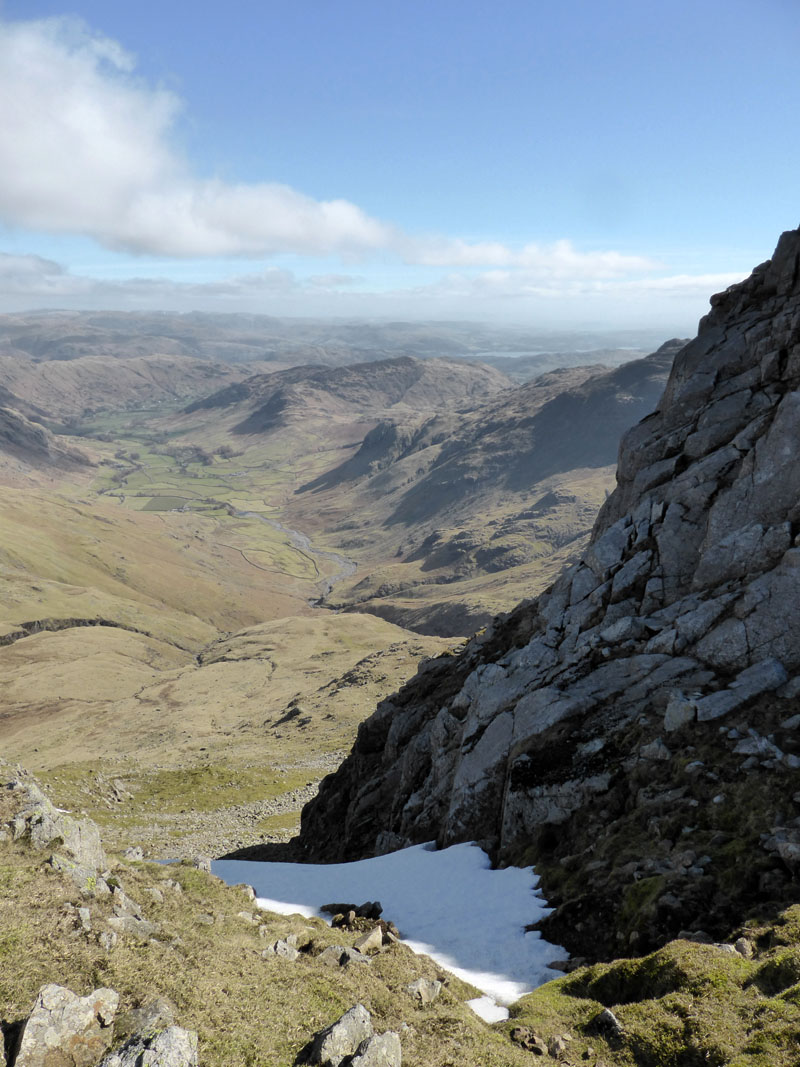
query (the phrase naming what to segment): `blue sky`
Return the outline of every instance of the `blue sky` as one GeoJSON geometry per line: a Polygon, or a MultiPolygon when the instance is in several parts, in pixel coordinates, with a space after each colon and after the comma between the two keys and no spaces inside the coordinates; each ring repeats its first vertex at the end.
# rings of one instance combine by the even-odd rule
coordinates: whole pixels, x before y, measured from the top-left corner
{"type": "Polygon", "coordinates": [[[711,293],[738,279],[770,254],[780,232],[800,223],[799,79],[800,5],[794,0],[599,0],[369,3],[358,0],[235,0],[207,7],[182,0],[110,4],[105,0],[0,0],[0,311],[48,306],[244,310],[275,314],[487,319],[554,327],[662,328],[683,334],[693,329],[711,293]]]}

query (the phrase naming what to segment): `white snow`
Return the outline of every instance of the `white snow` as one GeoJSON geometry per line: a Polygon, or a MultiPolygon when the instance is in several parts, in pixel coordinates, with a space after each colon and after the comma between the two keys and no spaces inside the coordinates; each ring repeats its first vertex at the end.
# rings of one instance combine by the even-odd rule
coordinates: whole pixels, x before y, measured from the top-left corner
{"type": "Polygon", "coordinates": [[[469,1003],[488,1022],[508,1016],[497,1004],[508,1004],[555,976],[547,962],[567,956],[564,950],[543,940],[538,932],[523,929],[551,912],[537,887],[539,881],[532,868],[492,870],[488,856],[476,845],[462,844],[438,851],[430,843],[359,862],[324,865],[221,860],[212,863],[212,872],[229,884],[248,883],[254,887],[259,907],[282,914],[321,915],[320,907],[329,903],[361,903],[378,899],[383,907],[383,917],[394,922],[405,942],[415,951],[427,954],[443,967],[488,994],[469,1003]]]}
{"type": "Polygon", "coordinates": [[[509,1012],[507,1008],[500,1005],[489,995],[484,996],[466,1001],[466,1003],[473,1011],[487,1022],[491,1023],[506,1020],[509,1016],[509,1012]]]}

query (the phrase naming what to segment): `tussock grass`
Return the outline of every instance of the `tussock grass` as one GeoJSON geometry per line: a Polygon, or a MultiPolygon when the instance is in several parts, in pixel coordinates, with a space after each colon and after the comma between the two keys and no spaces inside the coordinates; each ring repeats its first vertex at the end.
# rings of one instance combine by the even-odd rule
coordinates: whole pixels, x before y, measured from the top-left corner
{"type": "Polygon", "coordinates": [[[349,943],[356,937],[319,920],[277,916],[257,911],[242,892],[193,867],[118,863],[113,873],[128,896],[139,903],[146,918],[161,926],[155,939],[141,941],[126,934],[109,953],[96,940],[112,910],[109,898],[87,899],[24,844],[0,843],[0,963],[0,1015],[10,1024],[26,1016],[42,983],[57,981],[83,996],[100,985],[114,987],[121,995],[120,1014],[157,995],[173,1001],[180,1025],[198,1030],[201,1062],[208,1067],[248,1064],[260,1067],[287,1067],[314,1032],[360,1001],[371,1011],[376,1030],[398,1030],[408,1067],[439,1067],[448,1063],[474,1067],[522,1067],[529,1059],[503,1035],[485,1024],[462,1002],[478,992],[441,970],[430,960],[399,944],[376,956],[371,964],[330,969],[315,958],[327,945],[349,943]],[[445,978],[442,996],[430,1007],[419,1007],[404,988],[417,977],[445,978]],[[261,955],[266,945],[293,932],[308,950],[296,961],[261,955]],[[92,932],[83,931],[75,908],[90,907],[92,932]],[[151,901],[146,889],[161,888],[163,902],[151,901]],[[170,878],[182,886],[181,894],[165,885],[170,878]]]}
{"type": "Polygon", "coordinates": [[[800,1060],[800,1006],[798,1002],[799,906],[790,908],[776,924],[763,925],[753,922],[744,931],[756,951],[752,960],[717,946],[678,940],[645,957],[595,965],[552,982],[519,1001],[512,1010],[513,1020],[504,1026],[530,1025],[548,1038],[568,1029],[575,1039],[569,1049],[574,1063],[591,1047],[598,1061],[634,1067],[772,1067],[794,1067],[800,1060]],[[622,1027],[622,1035],[614,1041],[593,1032],[591,1021],[605,1007],[612,1009],[622,1027]],[[791,948],[775,943],[788,937],[794,941],[791,948]]]}

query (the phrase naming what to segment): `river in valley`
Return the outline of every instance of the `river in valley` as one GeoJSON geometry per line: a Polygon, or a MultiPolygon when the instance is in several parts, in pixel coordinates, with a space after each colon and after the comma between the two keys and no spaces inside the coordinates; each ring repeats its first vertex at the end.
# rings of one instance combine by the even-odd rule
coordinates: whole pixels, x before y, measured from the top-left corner
{"type": "Polygon", "coordinates": [[[294,547],[316,560],[324,560],[334,564],[336,568],[334,573],[318,580],[316,584],[320,594],[313,603],[321,604],[335,584],[353,575],[357,568],[356,562],[336,552],[315,548],[308,535],[291,528],[276,520],[251,511],[234,511],[237,517],[258,519],[287,536],[294,547]]]}

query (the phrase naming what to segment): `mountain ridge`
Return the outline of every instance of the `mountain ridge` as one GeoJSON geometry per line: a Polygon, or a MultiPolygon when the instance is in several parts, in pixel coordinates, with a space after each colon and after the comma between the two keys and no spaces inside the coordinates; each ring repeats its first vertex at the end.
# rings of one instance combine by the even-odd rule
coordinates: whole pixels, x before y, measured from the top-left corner
{"type": "Polygon", "coordinates": [[[650,356],[619,369],[590,366],[551,373],[456,412],[419,414],[409,419],[387,418],[366,434],[357,452],[336,468],[299,487],[290,508],[301,526],[312,507],[329,515],[328,524],[350,543],[371,542],[366,552],[383,557],[375,567],[339,584],[329,602],[333,606],[372,612],[422,631],[466,635],[489,622],[496,610],[513,606],[511,591],[493,605],[478,605],[477,587],[459,600],[458,586],[517,568],[518,581],[537,581],[536,593],[551,582],[570,554],[580,553],[607,488],[621,433],[656,405],[680,341],[669,341],[650,356]],[[453,586],[446,603],[436,608],[425,605],[447,585],[453,586]]]}
{"type": "Polygon", "coordinates": [[[599,514],[588,550],[538,601],[524,603],[471,641],[460,657],[432,662],[363,724],[351,755],[304,811],[300,843],[315,860],[350,858],[435,838],[440,846],[475,838],[501,862],[536,863],[555,913],[545,925],[549,935],[581,954],[606,959],[623,948],[646,952],[682,930],[724,935],[758,902],[775,907],[800,895],[795,876],[800,840],[787,794],[800,764],[793,724],[800,682],[800,624],[797,620],[799,472],[792,447],[800,420],[800,230],[782,236],[774,256],[745,281],[714,298],[696,339],[679,352],[657,411],[627,433],[620,450],[619,485],[599,514]]]}
{"type": "Polygon", "coordinates": [[[454,401],[462,404],[512,387],[512,382],[504,374],[479,364],[438,359],[420,360],[410,356],[332,367],[321,365],[303,365],[267,374],[256,375],[188,406],[186,414],[222,407],[242,405],[244,417],[232,427],[232,434],[252,434],[271,431],[293,415],[304,417],[318,409],[326,414],[366,413],[375,407],[390,409],[401,405],[415,410],[434,411],[454,401]]]}

